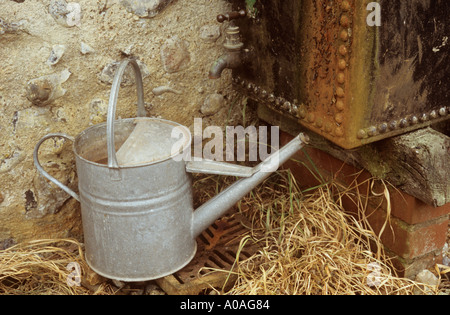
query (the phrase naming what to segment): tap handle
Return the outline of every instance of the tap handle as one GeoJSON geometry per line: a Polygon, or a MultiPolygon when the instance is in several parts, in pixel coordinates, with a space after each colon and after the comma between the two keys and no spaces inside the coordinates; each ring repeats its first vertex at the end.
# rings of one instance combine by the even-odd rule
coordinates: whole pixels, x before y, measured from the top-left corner
{"type": "Polygon", "coordinates": [[[223,23],[223,22],[241,18],[246,17],[247,13],[246,10],[241,10],[239,11],[234,11],[226,14],[222,14],[217,16],[217,20],[219,23],[223,23]]]}

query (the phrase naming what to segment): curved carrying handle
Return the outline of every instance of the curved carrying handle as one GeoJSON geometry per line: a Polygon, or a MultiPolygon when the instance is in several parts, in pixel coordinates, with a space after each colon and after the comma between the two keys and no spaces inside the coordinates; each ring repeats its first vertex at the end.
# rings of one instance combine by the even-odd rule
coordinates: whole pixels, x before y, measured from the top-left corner
{"type": "Polygon", "coordinates": [[[109,101],[107,119],[107,140],[108,162],[108,167],[111,168],[118,169],[119,167],[116,156],[115,148],[114,129],[114,122],[116,110],[116,106],[117,102],[120,85],[123,75],[128,64],[131,64],[135,74],[135,79],[137,87],[138,107],[137,117],[145,117],[146,115],[144,103],[144,98],[142,77],[141,72],[139,66],[135,60],[131,59],[127,59],[122,62],[116,72],[112,85],[109,101]]]}
{"type": "Polygon", "coordinates": [[[38,159],[38,155],[39,149],[43,142],[50,138],[58,137],[67,139],[73,142],[75,138],[62,134],[57,133],[55,134],[49,134],[44,137],[39,141],[35,147],[33,155],[34,161],[34,163],[38,171],[45,177],[53,183],[62,189],[78,201],[80,201],[80,199],[78,195],[72,190],[68,187],[64,185],[46,172],[42,167],[38,159]]]}

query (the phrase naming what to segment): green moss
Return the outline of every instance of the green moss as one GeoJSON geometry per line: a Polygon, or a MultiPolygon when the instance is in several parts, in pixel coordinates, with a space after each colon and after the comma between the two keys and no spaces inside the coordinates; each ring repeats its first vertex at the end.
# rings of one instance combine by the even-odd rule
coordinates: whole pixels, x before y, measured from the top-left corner
{"type": "Polygon", "coordinates": [[[368,170],[373,176],[379,179],[386,179],[388,175],[391,171],[389,164],[384,160],[377,150],[372,145],[366,145],[359,148],[358,153],[360,154],[362,163],[364,163],[364,168],[368,170]]]}
{"type": "Polygon", "coordinates": [[[245,3],[246,1],[246,5],[247,11],[251,16],[255,16],[257,12],[257,9],[253,6],[255,6],[256,0],[246,0],[245,3]]]}

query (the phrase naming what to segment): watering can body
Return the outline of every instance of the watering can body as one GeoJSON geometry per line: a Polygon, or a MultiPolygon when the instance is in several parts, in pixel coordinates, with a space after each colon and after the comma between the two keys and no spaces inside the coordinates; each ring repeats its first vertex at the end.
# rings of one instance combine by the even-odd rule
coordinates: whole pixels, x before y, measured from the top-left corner
{"type": "Polygon", "coordinates": [[[204,166],[204,172],[231,175],[228,165],[212,162],[191,164],[183,159],[185,150],[191,146],[191,138],[188,128],[171,121],[141,117],[118,120],[114,120],[118,89],[123,72],[127,64],[131,63],[135,71],[138,90],[138,116],[143,116],[143,102],[142,83],[139,68],[133,60],[125,60],[117,72],[112,89],[107,122],[93,126],[85,130],[74,139],[64,134],[50,134],[42,138],[35,147],[34,162],[39,172],[79,201],[81,206],[85,245],[85,257],[90,267],[99,274],[108,278],[126,281],[145,281],[160,278],[180,270],[191,261],[196,252],[196,237],[205,229],[275,170],[274,164],[281,165],[300,149],[306,143],[300,134],[287,145],[254,168],[244,168],[242,178],[197,209],[193,208],[192,186],[189,172],[196,172],[204,166]],[[56,180],[43,169],[38,160],[38,151],[43,142],[52,137],[62,137],[73,141],[73,148],[76,159],[79,192],[76,193],[56,180]],[[126,142],[140,121],[156,127],[154,141],[164,143],[168,150],[149,161],[135,165],[120,166],[117,160],[116,151],[126,142]],[[180,150],[172,150],[168,144],[175,142],[170,131],[176,128],[183,134],[180,150]]]}
{"type": "MultiPolygon", "coordinates": [[[[86,260],[92,269],[105,277],[125,281],[143,281],[162,277],[171,274],[186,265],[196,253],[196,241],[190,237],[193,217],[193,209],[191,181],[184,162],[173,157],[145,165],[116,169],[110,169],[106,164],[94,163],[81,155],[83,138],[93,133],[97,133],[95,129],[105,129],[103,124],[86,132],[75,140],[76,163],[79,180],[79,194],[82,211],[82,218],[85,243],[86,260]]],[[[132,119],[117,122],[116,129],[123,130],[120,125],[128,124],[133,125],[132,119]]],[[[100,152],[97,145],[95,151],[100,152]]]]}

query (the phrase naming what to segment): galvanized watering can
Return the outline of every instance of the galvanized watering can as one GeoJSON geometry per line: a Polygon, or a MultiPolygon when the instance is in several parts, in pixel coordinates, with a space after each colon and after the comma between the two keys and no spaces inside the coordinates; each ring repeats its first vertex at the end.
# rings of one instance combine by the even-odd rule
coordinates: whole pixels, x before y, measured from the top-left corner
{"type": "Polygon", "coordinates": [[[196,237],[268,176],[274,163],[281,165],[305,145],[301,134],[254,168],[236,166],[229,163],[208,161],[185,162],[183,150],[191,146],[191,136],[188,128],[170,121],[145,117],[142,77],[139,67],[134,60],[125,60],[118,69],[113,82],[109,103],[107,122],[90,127],[74,138],[63,134],[50,134],[42,138],[37,144],[34,151],[34,163],[40,173],[80,202],[85,242],[85,257],[90,267],[99,274],[108,278],[126,281],[144,281],[160,278],[178,271],[190,262],[196,252],[196,237]],[[79,194],[73,191],[48,174],[39,163],[38,152],[42,143],[48,139],[60,137],[73,141],[73,149],[76,159],[79,194]],[[199,172],[242,176],[238,181],[194,211],[191,183],[189,172],[199,172]],[[134,68],[138,98],[138,118],[115,120],[115,114],[119,88],[124,71],[129,63],[134,68]],[[146,128],[143,133],[152,141],[143,144],[152,153],[146,161],[128,165],[120,165],[117,155],[140,123],[146,128]],[[182,135],[181,150],[173,150],[174,141],[180,143],[180,139],[173,139],[171,134],[175,127],[182,135]]]}

